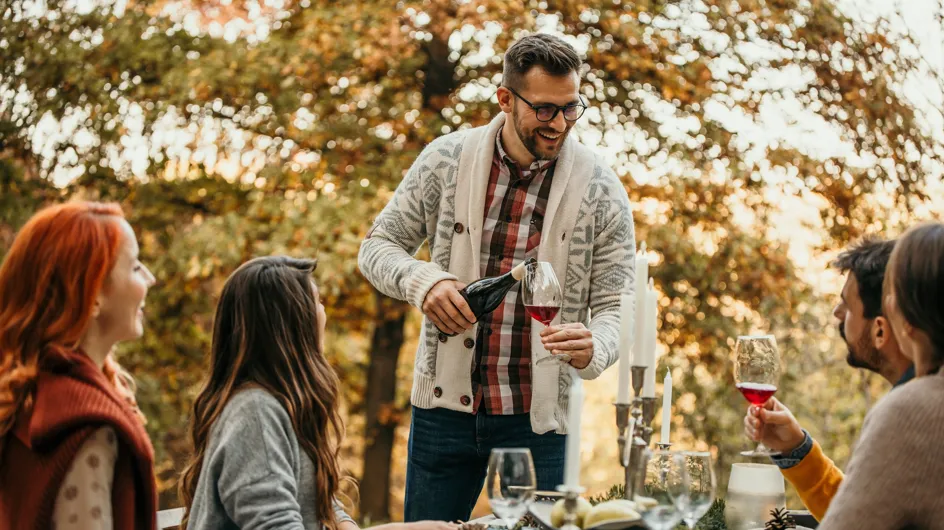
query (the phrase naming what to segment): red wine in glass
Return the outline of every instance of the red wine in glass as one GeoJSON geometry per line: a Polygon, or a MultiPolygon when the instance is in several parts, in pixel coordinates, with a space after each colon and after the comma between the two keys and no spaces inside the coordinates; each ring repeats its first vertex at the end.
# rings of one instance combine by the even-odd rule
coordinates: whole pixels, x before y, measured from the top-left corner
{"type": "MultiPolygon", "coordinates": [[[[751,335],[747,336],[739,336],[735,344],[734,359],[734,380],[736,387],[753,406],[763,406],[774,394],[777,390],[780,376],[780,356],[775,337],[771,335],[751,335]]],[[[776,454],[760,443],[754,450],[742,452],[743,456],[769,456],[776,454]]]]}
{"type": "MultiPolygon", "coordinates": [[[[541,261],[528,264],[522,283],[522,301],[529,317],[541,323],[548,327],[560,311],[563,301],[562,293],[558,279],[550,263],[541,261]]],[[[545,362],[558,362],[565,363],[570,361],[569,353],[554,355],[548,355],[538,359],[536,364],[541,364],[545,362]]]]}
{"type": "Polygon", "coordinates": [[[530,317],[542,323],[546,326],[550,325],[560,309],[560,306],[540,305],[526,305],[526,310],[530,317]]]}
{"type": "Polygon", "coordinates": [[[762,406],[774,395],[777,390],[775,385],[745,382],[736,385],[736,387],[751,404],[757,406],[762,406]]]}
{"type": "Polygon", "coordinates": [[[522,285],[522,301],[529,316],[547,326],[551,323],[559,311],[563,301],[560,285],[552,266],[547,262],[533,261],[527,263],[522,285]]]}

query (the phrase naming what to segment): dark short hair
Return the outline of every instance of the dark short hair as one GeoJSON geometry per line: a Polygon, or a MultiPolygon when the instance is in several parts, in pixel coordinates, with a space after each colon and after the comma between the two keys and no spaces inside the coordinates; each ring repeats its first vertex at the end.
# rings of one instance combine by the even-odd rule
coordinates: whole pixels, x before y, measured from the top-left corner
{"type": "Polygon", "coordinates": [[[524,76],[534,67],[540,67],[552,76],[565,76],[573,72],[578,72],[583,62],[574,48],[563,40],[555,36],[547,34],[533,34],[522,38],[515,42],[505,53],[503,69],[503,85],[515,89],[524,89],[523,84],[524,76]]]}
{"type": "Polygon", "coordinates": [[[944,274],[944,223],[936,222],[922,224],[907,231],[896,245],[889,264],[889,281],[886,285],[886,292],[893,292],[898,310],[906,322],[927,334],[933,349],[931,362],[934,368],[940,367],[944,362],[944,274]]]}
{"type": "Polygon", "coordinates": [[[887,241],[876,237],[866,237],[842,252],[833,262],[833,266],[840,269],[844,273],[851,272],[856,278],[858,285],[858,292],[863,304],[864,317],[870,319],[875,318],[882,315],[882,287],[887,266],[895,244],[894,240],[887,241]]]}

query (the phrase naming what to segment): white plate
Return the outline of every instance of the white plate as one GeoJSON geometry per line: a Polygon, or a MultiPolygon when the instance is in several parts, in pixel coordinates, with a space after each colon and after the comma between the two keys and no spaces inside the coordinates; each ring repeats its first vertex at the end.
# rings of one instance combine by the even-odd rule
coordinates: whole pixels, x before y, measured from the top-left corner
{"type": "MultiPolygon", "coordinates": [[[[552,529],[556,528],[551,523],[551,512],[555,501],[550,501],[538,500],[531,504],[530,509],[531,514],[547,528],[552,529]]],[[[623,530],[631,528],[646,528],[643,522],[639,519],[633,520],[611,520],[583,530],[623,530]]]]}

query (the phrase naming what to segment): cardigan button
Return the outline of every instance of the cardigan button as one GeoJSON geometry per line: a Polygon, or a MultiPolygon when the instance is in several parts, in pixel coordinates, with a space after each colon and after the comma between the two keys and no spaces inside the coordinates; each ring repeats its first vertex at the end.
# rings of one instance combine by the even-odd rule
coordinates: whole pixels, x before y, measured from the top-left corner
{"type": "Polygon", "coordinates": [[[442,389],[439,387],[435,387],[433,393],[436,398],[440,398],[442,395],[442,389]]]}
{"type": "Polygon", "coordinates": [[[455,223],[454,225],[454,229],[455,233],[459,234],[463,233],[464,229],[464,227],[462,223],[455,223]]]}
{"type": "Polygon", "coordinates": [[[448,336],[444,333],[443,332],[439,332],[438,336],[438,340],[442,343],[444,343],[448,340],[448,336]]]}
{"type": "Polygon", "coordinates": [[[464,342],[464,346],[469,349],[473,348],[475,344],[474,340],[471,338],[466,338],[464,342]]]}
{"type": "Polygon", "coordinates": [[[471,399],[469,396],[463,395],[460,399],[460,403],[464,406],[469,406],[471,403],[471,399]]]}

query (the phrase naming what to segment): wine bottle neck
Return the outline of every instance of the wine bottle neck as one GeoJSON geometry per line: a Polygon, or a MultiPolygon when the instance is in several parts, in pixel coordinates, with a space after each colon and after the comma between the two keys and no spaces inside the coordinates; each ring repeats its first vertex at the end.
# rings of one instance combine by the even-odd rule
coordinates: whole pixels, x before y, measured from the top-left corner
{"type": "Polygon", "coordinates": [[[529,258],[516,266],[509,272],[515,281],[520,281],[523,277],[527,266],[536,262],[535,258],[529,258]]]}

